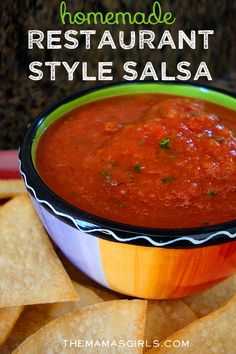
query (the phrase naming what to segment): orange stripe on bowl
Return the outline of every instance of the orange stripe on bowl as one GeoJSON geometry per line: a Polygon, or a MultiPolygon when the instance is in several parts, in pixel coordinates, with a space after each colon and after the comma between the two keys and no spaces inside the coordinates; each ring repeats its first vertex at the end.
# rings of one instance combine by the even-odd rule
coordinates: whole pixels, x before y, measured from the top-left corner
{"type": "Polygon", "coordinates": [[[158,299],[166,299],[182,297],[204,289],[223,279],[232,274],[236,271],[236,241],[221,245],[190,249],[171,249],[151,247],[145,247],[113,242],[101,239],[99,241],[100,252],[104,273],[108,283],[113,290],[136,297],[158,299]]]}

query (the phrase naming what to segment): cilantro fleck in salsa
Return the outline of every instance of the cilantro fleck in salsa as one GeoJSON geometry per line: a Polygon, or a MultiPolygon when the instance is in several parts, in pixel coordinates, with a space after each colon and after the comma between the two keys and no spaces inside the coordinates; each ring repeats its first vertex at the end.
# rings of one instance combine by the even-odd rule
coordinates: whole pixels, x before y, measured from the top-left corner
{"type": "Polygon", "coordinates": [[[38,172],[47,185],[58,195],[73,205],[90,213],[112,220],[128,224],[147,227],[170,228],[208,226],[225,222],[235,219],[236,213],[236,139],[234,135],[236,128],[235,112],[211,103],[187,98],[156,94],[137,94],[114,97],[96,101],[82,106],[70,112],[51,125],[45,132],[39,141],[36,153],[36,164],[38,172]]]}

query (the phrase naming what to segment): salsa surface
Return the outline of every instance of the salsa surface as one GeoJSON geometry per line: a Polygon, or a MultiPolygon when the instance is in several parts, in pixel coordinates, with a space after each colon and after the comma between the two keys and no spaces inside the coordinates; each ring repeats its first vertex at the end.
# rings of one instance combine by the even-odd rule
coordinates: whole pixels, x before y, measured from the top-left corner
{"type": "Polygon", "coordinates": [[[236,213],[236,139],[234,135],[236,128],[235,112],[209,102],[158,94],[135,94],[103,99],[80,107],[70,112],[51,125],[45,132],[39,141],[36,153],[36,164],[38,172],[47,185],[58,195],[73,205],[90,213],[112,220],[128,224],[147,227],[176,228],[214,225],[235,219],[236,213]]]}

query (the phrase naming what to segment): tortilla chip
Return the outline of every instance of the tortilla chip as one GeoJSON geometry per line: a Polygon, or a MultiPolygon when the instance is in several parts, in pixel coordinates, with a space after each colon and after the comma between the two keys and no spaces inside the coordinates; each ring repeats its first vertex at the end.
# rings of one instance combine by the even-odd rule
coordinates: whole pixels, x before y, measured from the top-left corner
{"type": "MultiPolygon", "coordinates": [[[[145,339],[147,344],[151,346],[154,340],[158,340],[160,341],[167,337],[178,330],[182,328],[193,321],[197,318],[193,312],[183,301],[179,300],[173,300],[169,301],[148,301],[147,316],[145,332],[145,339]]],[[[148,350],[148,348],[145,349],[148,350]]]]}
{"type": "Polygon", "coordinates": [[[22,180],[18,179],[13,180],[11,179],[5,179],[7,180],[0,179],[0,199],[10,198],[11,197],[19,194],[26,193],[26,189],[24,184],[22,180]]]}
{"type": "Polygon", "coordinates": [[[0,308],[5,307],[18,306],[30,304],[35,304],[79,300],[78,295],[73,286],[59,259],[55,253],[46,233],[27,195],[22,195],[14,198],[0,208],[0,260],[0,308]]]}
{"type": "MultiPolygon", "coordinates": [[[[46,325],[33,335],[25,340],[14,352],[19,354],[32,353],[36,354],[49,353],[88,353],[104,354],[105,352],[114,353],[124,353],[124,348],[117,348],[113,347],[107,348],[97,346],[94,348],[79,347],[71,346],[69,349],[69,343],[65,341],[77,340],[78,344],[83,342],[92,340],[94,344],[102,341],[108,341],[111,343],[116,340],[117,345],[120,340],[126,341],[135,340],[143,340],[146,312],[146,308],[147,302],[143,300],[115,300],[108,302],[102,302],[98,304],[86,307],[62,316],[46,325]]],[[[142,354],[142,347],[134,348],[125,347],[125,353],[142,354]]]]}
{"type": "Polygon", "coordinates": [[[90,289],[82,285],[75,282],[73,282],[74,287],[79,295],[80,300],[76,302],[68,302],[51,304],[43,305],[38,305],[42,311],[46,311],[43,309],[45,308],[47,313],[47,317],[50,319],[46,322],[48,322],[67,313],[83,307],[95,304],[103,301],[97,294],[90,289]]]}
{"type": "Polygon", "coordinates": [[[9,198],[7,199],[0,199],[0,209],[1,207],[1,206],[7,202],[8,200],[9,202],[9,198]]]}
{"type": "Polygon", "coordinates": [[[88,285],[87,287],[91,290],[95,292],[103,301],[109,301],[123,299],[127,299],[128,297],[124,295],[120,294],[117,293],[103,287],[98,284],[96,286],[92,286],[88,285]]]}
{"type": "Polygon", "coordinates": [[[56,252],[62,262],[64,267],[72,280],[85,286],[93,291],[101,298],[105,301],[109,301],[119,299],[127,299],[127,296],[122,295],[104,287],[94,281],[84,274],[73,265],[63,254],[59,249],[56,249],[56,252]]]}
{"type": "Polygon", "coordinates": [[[216,311],[188,325],[171,336],[167,338],[168,342],[161,342],[158,348],[154,348],[147,352],[149,354],[159,353],[164,354],[180,353],[199,354],[220,353],[231,354],[235,353],[236,343],[235,329],[236,327],[236,295],[231,301],[216,311]],[[175,347],[171,345],[176,339],[175,347]],[[182,343],[178,347],[178,343],[182,343]],[[168,347],[164,344],[167,343],[168,347]]]}
{"type": "Polygon", "coordinates": [[[0,309],[0,346],[6,341],[10,334],[24,307],[22,306],[18,306],[20,307],[14,307],[4,308],[0,309]]]}
{"type": "Polygon", "coordinates": [[[198,317],[202,317],[215,310],[227,303],[236,293],[236,275],[234,275],[215,286],[203,292],[184,298],[185,303],[189,306],[198,317]]]}
{"type": "Polygon", "coordinates": [[[51,304],[35,305],[27,306],[24,310],[16,324],[10,336],[0,350],[1,354],[9,354],[19,346],[25,339],[33,334],[49,322],[67,313],[78,309],[86,306],[102,302],[102,299],[97,296],[94,292],[79,284],[75,283],[74,282],[74,286],[78,293],[80,297],[80,301],[74,302],[68,302],[51,304]]]}

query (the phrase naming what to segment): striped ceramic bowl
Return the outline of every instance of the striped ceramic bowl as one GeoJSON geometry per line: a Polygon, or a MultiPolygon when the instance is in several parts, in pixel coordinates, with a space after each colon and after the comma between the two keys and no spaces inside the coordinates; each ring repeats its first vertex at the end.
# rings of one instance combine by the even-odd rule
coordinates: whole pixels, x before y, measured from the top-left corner
{"type": "Polygon", "coordinates": [[[117,84],[80,93],[64,100],[51,107],[36,118],[27,130],[21,147],[19,156],[21,173],[36,210],[46,229],[55,243],[72,263],[91,278],[106,287],[125,294],[137,297],[153,299],[168,299],[182,297],[207,288],[233,274],[236,270],[236,220],[224,224],[206,227],[186,229],[162,229],[140,228],[130,225],[125,225],[104,219],[88,213],[69,204],[53,192],[42,180],[37,172],[35,164],[35,153],[40,136],[47,127],[67,112],[83,104],[99,99],[123,94],[138,93],[163,93],[203,99],[235,109],[235,97],[226,93],[200,86],[192,85],[145,83],[137,84],[117,84]]]}

